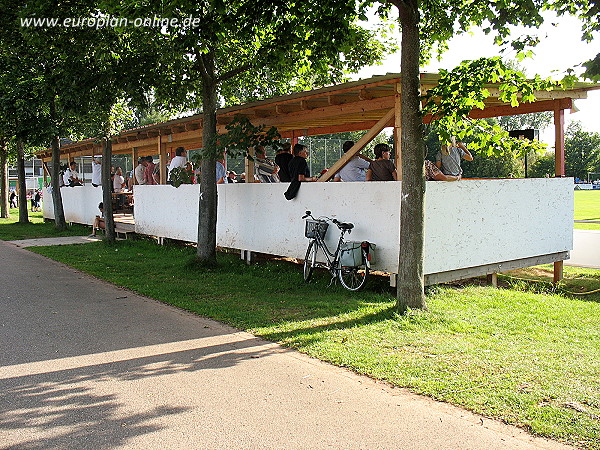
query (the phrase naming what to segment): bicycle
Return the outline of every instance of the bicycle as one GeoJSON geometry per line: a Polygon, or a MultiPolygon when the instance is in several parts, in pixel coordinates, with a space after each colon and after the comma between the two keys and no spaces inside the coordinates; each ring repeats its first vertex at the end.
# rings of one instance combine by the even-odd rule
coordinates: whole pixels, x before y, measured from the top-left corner
{"type": "Polygon", "coordinates": [[[351,291],[358,291],[364,286],[369,273],[371,257],[370,249],[372,245],[368,242],[356,242],[343,240],[345,233],[350,233],[355,226],[351,223],[341,222],[334,218],[324,217],[314,218],[309,210],[301,219],[306,219],[305,236],[311,240],[307,249],[303,269],[304,280],[309,283],[315,267],[327,268],[332,277],[330,285],[337,277],[343,287],[351,291]],[[324,240],[330,222],[335,224],[340,231],[340,235],[337,246],[334,252],[330,250],[324,240]],[[320,248],[326,259],[326,263],[317,262],[317,253],[320,248]]]}

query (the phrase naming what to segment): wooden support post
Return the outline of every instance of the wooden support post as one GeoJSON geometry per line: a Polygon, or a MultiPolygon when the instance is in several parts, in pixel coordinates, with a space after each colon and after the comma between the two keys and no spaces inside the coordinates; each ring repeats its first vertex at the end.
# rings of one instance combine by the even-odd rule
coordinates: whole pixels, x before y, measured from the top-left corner
{"type": "Polygon", "coordinates": [[[395,114],[395,108],[392,108],[376,123],[374,127],[367,131],[367,133],[355,143],[353,147],[349,150],[334,164],[330,167],[331,168],[316,181],[320,182],[324,182],[328,181],[340,170],[357,154],[387,126],[393,121],[395,114]]]}
{"type": "Polygon", "coordinates": [[[160,179],[160,184],[167,184],[167,152],[166,143],[163,143],[160,134],[157,138],[158,151],[159,157],[160,179]]]}
{"type": "MultiPolygon", "coordinates": [[[[555,137],[555,177],[565,177],[565,163],[564,134],[564,110],[559,102],[555,102],[554,115],[555,137]]],[[[554,262],[553,280],[555,284],[563,279],[563,261],[554,262]]]]}
{"type": "Polygon", "coordinates": [[[554,262],[553,279],[553,283],[556,284],[560,282],[563,278],[563,273],[564,261],[556,261],[558,262],[554,262]]]}
{"type": "Polygon", "coordinates": [[[43,158],[42,157],[43,174],[44,186],[47,186],[48,182],[48,178],[50,177],[50,173],[48,169],[46,160],[43,158]]]}
{"type": "Polygon", "coordinates": [[[488,284],[489,284],[495,288],[499,287],[498,286],[498,280],[497,273],[487,274],[487,280],[488,284]]]}
{"type": "MultiPolygon", "coordinates": [[[[255,174],[255,167],[254,160],[248,159],[250,158],[245,158],[245,174],[246,178],[245,182],[248,183],[253,183],[255,180],[254,176],[255,174]]],[[[254,148],[250,148],[249,150],[248,148],[248,153],[253,159],[255,156],[255,152],[254,148]]]]}
{"type": "Polygon", "coordinates": [[[132,150],[132,154],[133,174],[133,184],[135,185],[140,184],[135,175],[135,168],[137,167],[139,155],[138,154],[138,147],[133,147],[132,150]]]}
{"type": "Polygon", "coordinates": [[[555,177],[565,177],[565,163],[564,140],[564,109],[560,109],[560,106],[557,102],[554,111],[555,140],[555,177]]]}
{"type": "Polygon", "coordinates": [[[398,181],[402,180],[402,150],[401,146],[402,140],[401,131],[402,133],[401,122],[401,100],[402,96],[401,89],[401,83],[396,83],[395,104],[394,133],[393,135],[394,137],[395,163],[398,181]]]}

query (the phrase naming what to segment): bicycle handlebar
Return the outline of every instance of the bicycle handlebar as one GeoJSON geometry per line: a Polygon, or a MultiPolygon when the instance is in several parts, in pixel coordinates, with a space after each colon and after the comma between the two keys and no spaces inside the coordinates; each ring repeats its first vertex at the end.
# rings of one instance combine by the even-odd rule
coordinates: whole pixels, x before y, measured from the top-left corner
{"type": "Polygon", "coordinates": [[[306,219],[308,217],[312,218],[314,220],[326,220],[330,221],[337,226],[340,230],[344,229],[350,233],[353,226],[352,224],[347,224],[343,222],[341,222],[335,218],[325,217],[327,216],[322,216],[317,219],[315,219],[312,215],[311,211],[306,210],[304,216],[302,216],[302,219],[306,219]],[[348,225],[351,227],[347,228],[343,228],[348,225]]]}

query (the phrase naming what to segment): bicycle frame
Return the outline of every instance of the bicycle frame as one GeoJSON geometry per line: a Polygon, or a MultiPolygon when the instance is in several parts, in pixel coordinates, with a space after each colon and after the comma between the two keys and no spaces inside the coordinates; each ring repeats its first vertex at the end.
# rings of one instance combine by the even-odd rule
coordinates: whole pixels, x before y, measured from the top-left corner
{"type": "MultiPolygon", "coordinates": [[[[312,241],[316,243],[317,247],[321,248],[327,260],[326,267],[333,273],[339,269],[339,254],[341,245],[344,241],[344,236],[347,230],[341,229],[340,234],[335,252],[331,252],[323,238],[322,239],[319,233],[312,241]]],[[[322,268],[326,264],[318,263],[322,268]]]]}

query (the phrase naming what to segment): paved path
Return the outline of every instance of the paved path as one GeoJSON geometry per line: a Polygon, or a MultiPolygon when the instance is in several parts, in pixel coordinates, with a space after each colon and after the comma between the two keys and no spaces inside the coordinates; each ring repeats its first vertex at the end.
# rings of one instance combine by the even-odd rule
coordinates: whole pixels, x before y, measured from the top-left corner
{"type": "Polygon", "coordinates": [[[91,236],[72,236],[64,237],[42,238],[38,238],[22,240],[15,240],[9,242],[19,247],[43,246],[58,245],[83,244],[84,243],[94,242],[102,239],[102,236],[98,236],[94,237],[90,235],[91,236]]]}
{"type": "Polygon", "coordinates": [[[534,438],[518,429],[367,379],[207,319],[203,319],[119,288],[5,242],[0,242],[0,449],[102,449],[125,448],[154,449],[262,449],[266,448],[305,449],[319,448],[370,449],[509,449],[564,448],[555,442],[534,438]]]}

